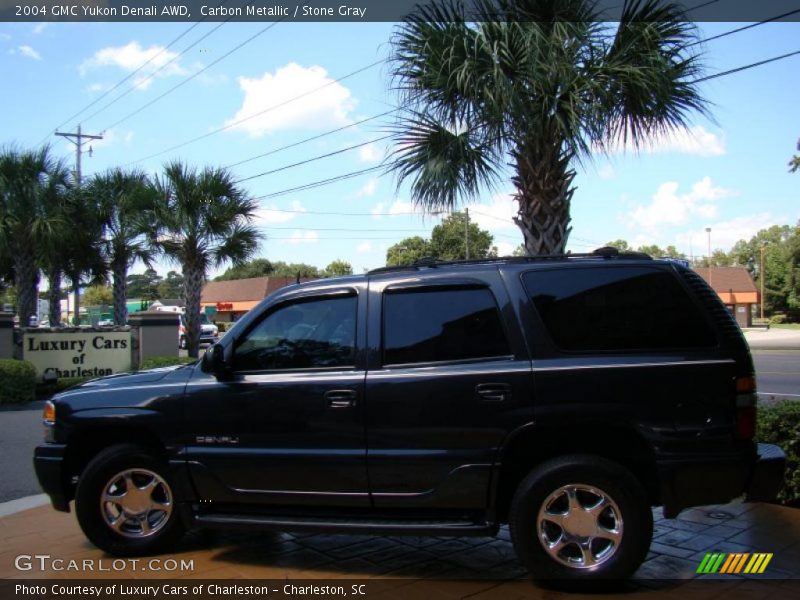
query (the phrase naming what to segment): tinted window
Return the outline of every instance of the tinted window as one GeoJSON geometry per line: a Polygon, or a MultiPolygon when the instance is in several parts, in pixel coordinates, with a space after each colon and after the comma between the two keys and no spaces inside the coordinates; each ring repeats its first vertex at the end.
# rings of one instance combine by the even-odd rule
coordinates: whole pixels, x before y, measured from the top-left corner
{"type": "Polygon", "coordinates": [[[675,348],[709,347],[716,344],[714,336],[705,320],[688,295],[671,274],[660,270],[642,267],[617,267],[613,268],[576,268],[527,272],[524,276],[525,286],[553,341],[561,349],[580,352],[645,350],[675,348]]]}
{"type": "Polygon", "coordinates": [[[384,298],[384,364],[397,364],[459,360],[486,357],[504,356],[510,353],[494,298],[488,289],[452,289],[448,290],[387,293],[384,298]]]}
{"type": "Polygon", "coordinates": [[[245,336],[234,350],[234,363],[237,370],[245,371],[258,370],[340,367],[354,366],[354,358],[356,311],[356,296],[351,296],[300,302],[282,307],[270,314],[245,336]]]}

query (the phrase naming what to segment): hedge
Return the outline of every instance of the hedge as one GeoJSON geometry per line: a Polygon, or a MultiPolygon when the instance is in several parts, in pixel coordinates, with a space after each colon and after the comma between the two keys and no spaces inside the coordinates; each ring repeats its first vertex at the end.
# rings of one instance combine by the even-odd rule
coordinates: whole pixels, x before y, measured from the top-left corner
{"type": "Polygon", "coordinates": [[[140,370],[144,370],[175,365],[187,364],[195,362],[197,359],[189,357],[169,356],[157,356],[145,358],[140,365],[140,370]]]}
{"type": "Polygon", "coordinates": [[[0,359],[0,404],[28,402],[35,398],[37,380],[35,367],[31,362],[12,359],[0,359]]]}
{"type": "Polygon", "coordinates": [[[769,405],[760,405],[758,409],[757,438],[759,442],[773,443],[781,447],[786,454],[787,459],[784,486],[778,497],[780,501],[789,504],[797,504],[800,500],[800,400],[785,400],[769,405]]]}

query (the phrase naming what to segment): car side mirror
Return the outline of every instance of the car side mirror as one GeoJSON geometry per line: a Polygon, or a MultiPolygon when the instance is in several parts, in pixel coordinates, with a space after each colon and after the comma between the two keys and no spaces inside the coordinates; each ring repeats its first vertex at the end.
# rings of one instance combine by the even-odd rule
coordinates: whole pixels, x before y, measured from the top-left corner
{"type": "Polygon", "coordinates": [[[229,364],[225,359],[225,348],[220,344],[215,344],[206,351],[203,357],[203,361],[202,365],[204,371],[214,374],[219,379],[224,379],[229,377],[231,369],[229,364]]]}

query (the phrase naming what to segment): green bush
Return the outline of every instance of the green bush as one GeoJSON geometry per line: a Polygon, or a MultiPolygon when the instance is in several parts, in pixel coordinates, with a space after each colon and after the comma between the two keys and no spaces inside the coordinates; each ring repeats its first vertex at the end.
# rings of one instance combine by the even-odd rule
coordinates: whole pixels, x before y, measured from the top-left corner
{"type": "Polygon", "coordinates": [[[218,328],[220,333],[226,332],[230,330],[235,324],[235,322],[217,322],[215,323],[218,328]]]}
{"type": "Polygon", "coordinates": [[[0,359],[0,404],[27,402],[35,398],[37,380],[35,368],[31,362],[11,359],[0,359]]]}
{"type": "Polygon", "coordinates": [[[769,319],[770,324],[781,324],[787,322],[787,315],[783,313],[774,313],[769,319]]]}
{"type": "Polygon", "coordinates": [[[795,503],[800,501],[800,401],[794,400],[786,400],[765,406],[758,406],[757,438],[759,442],[773,443],[781,447],[786,454],[787,458],[784,487],[780,494],[778,499],[786,503],[795,503]]]}
{"type": "Polygon", "coordinates": [[[152,369],[162,367],[192,363],[198,360],[190,357],[168,356],[156,356],[154,357],[145,358],[140,366],[140,370],[152,369]]]}

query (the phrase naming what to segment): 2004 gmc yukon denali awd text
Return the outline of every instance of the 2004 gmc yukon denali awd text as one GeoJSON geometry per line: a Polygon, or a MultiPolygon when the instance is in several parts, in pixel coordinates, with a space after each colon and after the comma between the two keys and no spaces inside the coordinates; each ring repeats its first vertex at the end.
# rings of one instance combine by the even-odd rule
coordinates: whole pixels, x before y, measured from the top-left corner
{"type": "Polygon", "coordinates": [[[652,506],[663,506],[667,518],[690,506],[725,502],[744,494],[750,499],[773,499],[782,480],[785,457],[778,447],[754,443],[755,387],[753,364],[741,331],[713,291],[691,270],[676,263],[605,249],[589,255],[426,264],[376,270],[365,275],[310,282],[279,290],[251,311],[196,364],[97,379],[55,396],[46,409],[47,441],[34,452],[37,473],[55,508],[66,511],[72,498],[82,530],[100,548],[119,556],[155,553],[172,545],[188,527],[241,527],[286,530],[431,535],[493,535],[508,522],[518,556],[535,577],[580,580],[628,577],[646,557],[652,534],[652,506]]]}

